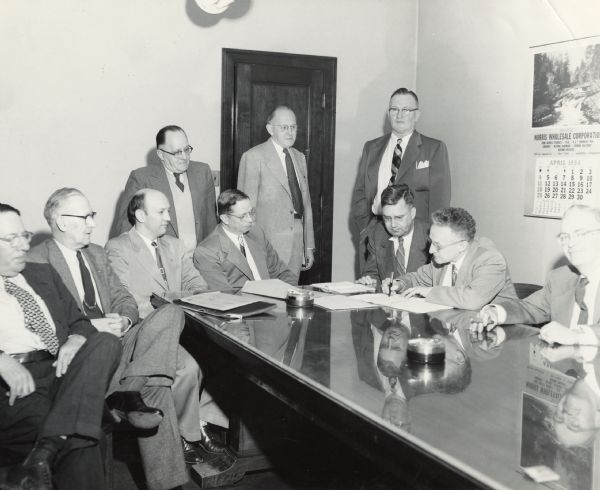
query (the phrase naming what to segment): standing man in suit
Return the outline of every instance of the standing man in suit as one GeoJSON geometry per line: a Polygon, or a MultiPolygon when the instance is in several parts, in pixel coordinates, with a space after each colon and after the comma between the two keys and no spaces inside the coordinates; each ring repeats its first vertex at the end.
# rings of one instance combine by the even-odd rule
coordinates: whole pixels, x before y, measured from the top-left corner
{"type": "Polygon", "coordinates": [[[415,197],[416,219],[429,222],[431,213],[450,204],[451,189],[448,153],[444,142],[420,134],[415,128],[420,115],[418,98],[414,92],[404,88],[398,88],[392,95],[389,103],[388,114],[392,132],[381,137],[367,142],[364,146],[352,199],[351,215],[360,233],[359,252],[359,261],[364,260],[364,244],[369,225],[374,226],[376,222],[373,217],[381,215],[381,193],[391,183],[405,183],[414,191],[415,197]]]}
{"type": "MultiPolygon", "coordinates": [[[[404,297],[422,296],[429,302],[465,309],[478,309],[496,299],[513,299],[517,297],[515,289],[511,280],[506,260],[488,238],[475,238],[476,230],[476,222],[467,211],[461,208],[447,207],[432,213],[432,223],[430,231],[430,251],[433,256],[433,262],[419,267],[418,271],[405,274],[392,284],[392,289],[397,288],[404,297]]],[[[388,283],[384,281],[383,288],[387,290],[388,283]]]]}
{"type": "Polygon", "coordinates": [[[542,289],[521,300],[502,301],[483,308],[472,324],[472,329],[480,332],[485,329],[489,330],[502,323],[517,323],[538,324],[548,322],[540,331],[540,338],[550,343],[556,343],[564,345],[597,345],[600,334],[600,209],[582,205],[572,205],[563,215],[558,240],[570,264],[557,268],[551,272],[545,285],[542,289]]]}
{"type": "Polygon", "coordinates": [[[160,191],[169,198],[172,219],[167,228],[167,234],[180,238],[188,251],[193,251],[198,243],[210,233],[216,225],[215,202],[215,188],[209,164],[198,162],[190,162],[190,156],[193,149],[190,145],[183,129],[177,126],[172,125],[161,128],[156,136],[156,152],[162,164],[143,167],[132,171],[129,177],[116,214],[116,219],[111,238],[129,230],[131,226],[127,217],[127,207],[134,194],[139,190],[145,188],[152,188],[160,191]]]}
{"type": "Polygon", "coordinates": [[[429,262],[430,257],[428,251],[428,224],[415,219],[414,194],[406,184],[394,184],[387,187],[383,192],[381,197],[382,207],[382,220],[371,228],[367,236],[367,244],[368,256],[362,272],[362,276],[357,282],[371,286],[381,283],[393,273],[398,277],[408,272],[415,272],[420,266],[429,262]]]}
{"type": "Polygon", "coordinates": [[[301,152],[292,147],[296,140],[297,126],[295,113],[287,106],[279,106],[269,116],[266,127],[271,136],[269,140],[250,149],[242,155],[239,168],[238,181],[238,189],[246,193],[256,208],[257,222],[289,270],[295,274],[297,283],[301,270],[309,270],[314,262],[314,251],[315,245],[311,202],[305,157],[301,152]]]}
{"type": "Polygon", "coordinates": [[[58,488],[105,489],[104,472],[98,442],[102,434],[101,423],[106,389],[119,361],[121,348],[116,337],[97,331],[78,309],[72,297],[54,270],[48,265],[26,264],[25,260],[32,234],[25,230],[18,210],[9,205],[0,203],[0,461],[2,465],[22,462],[8,473],[7,488],[26,488],[45,489],[58,488]]]}
{"type": "MultiPolygon", "coordinates": [[[[119,367],[112,380],[109,392],[139,391],[146,403],[161,410],[161,420],[156,433],[150,437],[140,436],[138,440],[147,486],[154,490],[169,488],[184,484],[188,479],[185,463],[197,463],[202,459],[189,442],[202,440],[199,415],[199,402],[200,372],[197,363],[179,344],[179,337],[184,325],[184,315],[180,308],[170,304],[153,312],[140,323],[137,304],[113,270],[103,248],[90,242],[95,223],[95,215],[87,198],[77,189],[65,188],[55,191],[49,198],[43,211],[53,236],[30,250],[28,260],[35,262],[48,263],[54,267],[82,310],[97,329],[111,332],[123,338],[123,353],[119,367]],[[177,418],[177,413],[183,413],[184,417],[177,418]]],[[[112,394],[107,400],[111,407],[116,394],[112,394]]],[[[117,403],[114,409],[119,409],[123,406],[117,403]]]]}
{"type": "Polygon", "coordinates": [[[209,285],[210,289],[239,291],[248,280],[256,280],[277,278],[294,285],[297,285],[297,276],[288,269],[259,226],[254,225],[256,214],[248,195],[236,189],[230,189],[221,193],[217,201],[218,214],[221,222],[215,229],[194,251],[194,264],[209,285]]]}

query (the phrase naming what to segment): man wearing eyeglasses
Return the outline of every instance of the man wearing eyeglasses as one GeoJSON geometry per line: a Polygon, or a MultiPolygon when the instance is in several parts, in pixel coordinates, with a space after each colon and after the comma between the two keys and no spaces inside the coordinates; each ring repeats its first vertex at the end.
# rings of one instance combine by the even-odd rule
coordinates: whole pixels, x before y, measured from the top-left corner
{"type": "Polygon", "coordinates": [[[199,244],[194,253],[194,264],[208,284],[210,289],[230,291],[239,291],[248,280],[279,279],[293,285],[297,285],[297,276],[289,270],[267,238],[264,231],[255,223],[256,213],[248,196],[243,192],[236,189],[230,189],[221,193],[216,203],[221,222],[207,238],[199,244]]]}
{"type": "Polygon", "coordinates": [[[97,331],[78,309],[76,303],[56,272],[47,264],[25,264],[32,233],[25,231],[18,209],[0,202],[0,466],[20,463],[9,472],[5,488],[54,488],[105,489],[103,465],[98,443],[101,436],[101,422],[107,386],[119,362],[121,347],[116,337],[97,331]]]}
{"type": "Polygon", "coordinates": [[[391,127],[391,133],[365,143],[360,162],[352,198],[351,215],[359,232],[359,260],[362,265],[365,255],[365,239],[370,227],[376,224],[374,217],[382,215],[381,194],[388,185],[403,183],[409,186],[415,193],[416,218],[428,222],[431,213],[450,204],[450,175],[447,149],[444,142],[420,134],[415,128],[420,115],[419,102],[416,93],[405,88],[399,88],[391,96],[388,109],[388,116],[391,127]]]}
{"type": "Polygon", "coordinates": [[[81,310],[96,328],[122,338],[123,356],[108,390],[107,404],[117,418],[125,418],[137,429],[157,429],[149,434],[144,432],[138,433],[138,442],[147,485],[151,489],[173,488],[189,480],[185,464],[201,462],[201,456],[181,438],[179,430],[190,425],[197,430],[182,434],[194,441],[201,438],[198,418],[187,425],[177,418],[176,410],[188,414],[198,413],[199,367],[193,358],[179,346],[179,337],[184,325],[184,315],[180,308],[169,304],[148,314],[140,321],[136,301],[113,270],[104,249],[90,241],[95,226],[94,213],[87,198],[78,189],[64,188],[56,191],[49,197],[44,209],[44,214],[53,235],[29,251],[28,261],[49,264],[56,270],[81,310]],[[182,399],[181,405],[175,403],[182,399]],[[133,411],[135,418],[129,415],[133,411]]]}
{"type": "Polygon", "coordinates": [[[246,151],[241,157],[238,176],[238,188],[247,194],[256,207],[257,223],[262,229],[282,260],[295,275],[297,281],[301,270],[309,270],[314,262],[314,239],[313,220],[306,161],[303,153],[292,147],[295,142],[297,133],[297,123],[295,113],[287,106],[279,106],[268,116],[266,128],[272,138],[246,151]]]}
{"type": "MultiPolygon", "coordinates": [[[[478,309],[496,299],[516,299],[516,292],[510,276],[506,260],[489,239],[482,237],[476,238],[476,223],[472,216],[462,208],[447,207],[434,212],[431,217],[430,242],[430,251],[434,257],[432,262],[420,267],[417,271],[406,274],[392,284],[392,290],[396,289],[404,298],[423,297],[429,302],[465,309],[478,309]]],[[[389,283],[384,281],[383,287],[386,291],[389,283]]]]}
{"type": "Polygon", "coordinates": [[[198,243],[210,233],[216,225],[215,201],[216,199],[214,183],[211,170],[208,164],[199,162],[189,162],[193,148],[189,143],[186,133],[178,126],[170,125],[159,130],[156,136],[156,152],[161,164],[142,167],[131,172],[120,200],[110,237],[117,236],[131,228],[127,215],[127,207],[133,196],[140,189],[149,188],[161,191],[169,200],[171,212],[171,220],[167,228],[167,234],[181,239],[189,251],[193,251],[198,243]]]}
{"type": "Polygon", "coordinates": [[[566,210],[562,218],[558,240],[570,264],[552,270],[544,287],[522,300],[504,301],[493,304],[482,309],[471,325],[472,329],[478,332],[492,329],[498,324],[526,323],[535,325],[548,322],[540,331],[540,338],[546,342],[567,345],[597,345],[600,331],[600,209],[582,205],[574,205],[566,210]]]}

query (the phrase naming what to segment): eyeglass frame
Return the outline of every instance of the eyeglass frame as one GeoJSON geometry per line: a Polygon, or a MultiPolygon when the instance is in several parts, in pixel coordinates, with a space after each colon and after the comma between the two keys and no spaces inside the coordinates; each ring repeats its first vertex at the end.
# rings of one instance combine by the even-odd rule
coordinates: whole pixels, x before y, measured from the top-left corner
{"type": "Polygon", "coordinates": [[[435,247],[436,252],[439,252],[445,249],[462,242],[467,241],[466,239],[463,239],[453,242],[442,247],[440,247],[438,243],[433,241],[429,238],[428,241],[429,241],[429,245],[435,247]]]}
{"type": "Polygon", "coordinates": [[[34,236],[34,233],[29,231],[24,231],[23,233],[17,234],[8,235],[7,237],[0,237],[0,241],[3,241],[9,244],[11,247],[16,248],[20,240],[25,240],[28,244],[34,236]]]}
{"type": "Polygon", "coordinates": [[[252,221],[256,221],[256,209],[252,209],[252,210],[247,212],[240,216],[232,213],[225,213],[229,216],[231,216],[241,220],[246,220],[250,217],[252,221]]]}
{"type": "Polygon", "coordinates": [[[555,237],[562,246],[569,243],[574,239],[579,240],[585,237],[589,234],[595,232],[600,231],[600,228],[594,228],[596,229],[584,230],[575,230],[572,234],[566,233],[560,233],[555,237]]]}
{"type": "Polygon", "coordinates": [[[175,152],[171,152],[167,150],[160,148],[157,149],[161,151],[177,158],[183,158],[185,154],[189,156],[192,152],[194,148],[190,145],[187,145],[186,147],[175,152]]]}
{"type": "Polygon", "coordinates": [[[280,127],[284,132],[289,130],[293,131],[297,131],[298,127],[298,124],[294,125],[282,124],[284,125],[278,124],[274,124],[270,123],[271,127],[272,126],[280,127]]]}
{"type": "Polygon", "coordinates": [[[89,220],[94,220],[96,215],[97,215],[97,212],[93,211],[92,212],[86,215],[63,214],[59,216],[68,217],[74,217],[82,219],[87,222],[89,220]]]}
{"type": "Polygon", "coordinates": [[[389,113],[391,117],[397,117],[401,112],[402,116],[408,115],[408,114],[419,110],[419,107],[413,108],[404,107],[402,108],[394,107],[392,107],[388,108],[388,113],[389,113]]]}

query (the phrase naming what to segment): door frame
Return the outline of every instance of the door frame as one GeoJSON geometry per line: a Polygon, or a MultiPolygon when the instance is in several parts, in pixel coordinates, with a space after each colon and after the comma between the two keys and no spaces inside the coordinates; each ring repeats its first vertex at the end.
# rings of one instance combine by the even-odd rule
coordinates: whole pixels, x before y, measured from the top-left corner
{"type": "Polygon", "coordinates": [[[326,147],[323,154],[324,161],[331,162],[321,169],[322,175],[320,186],[321,191],[318,202],[311,193],[313,207],[317,201],[320,206],[321,224],[321,244],[315,252],[316,267],[320,269],[322,282],[331,281],[332,258],[333,208],[335,154],[335,125],[337,58],[299,54],[222,48],[221,135],[220,176],[221,189],[234,188],[236,184],[235,166],[234,157],[235,153],[236,117],[237,113],[235,87],[236,67],[238,63],[249,64],[254,63],[322,70],[324,74],[323,91],[322,95],[323,139],[326,147]]]}

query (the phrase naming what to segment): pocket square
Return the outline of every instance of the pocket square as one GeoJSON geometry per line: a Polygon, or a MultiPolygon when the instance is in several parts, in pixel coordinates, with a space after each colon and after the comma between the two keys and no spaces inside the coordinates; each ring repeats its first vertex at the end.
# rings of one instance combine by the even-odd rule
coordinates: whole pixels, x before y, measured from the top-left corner
{"type": "Polygon", "coordinates": [[[421,169],[428,168],[430,165],[429,161],[427,160],[423,161],[418,161],[416,164],[416,169],[421,169]]]}

